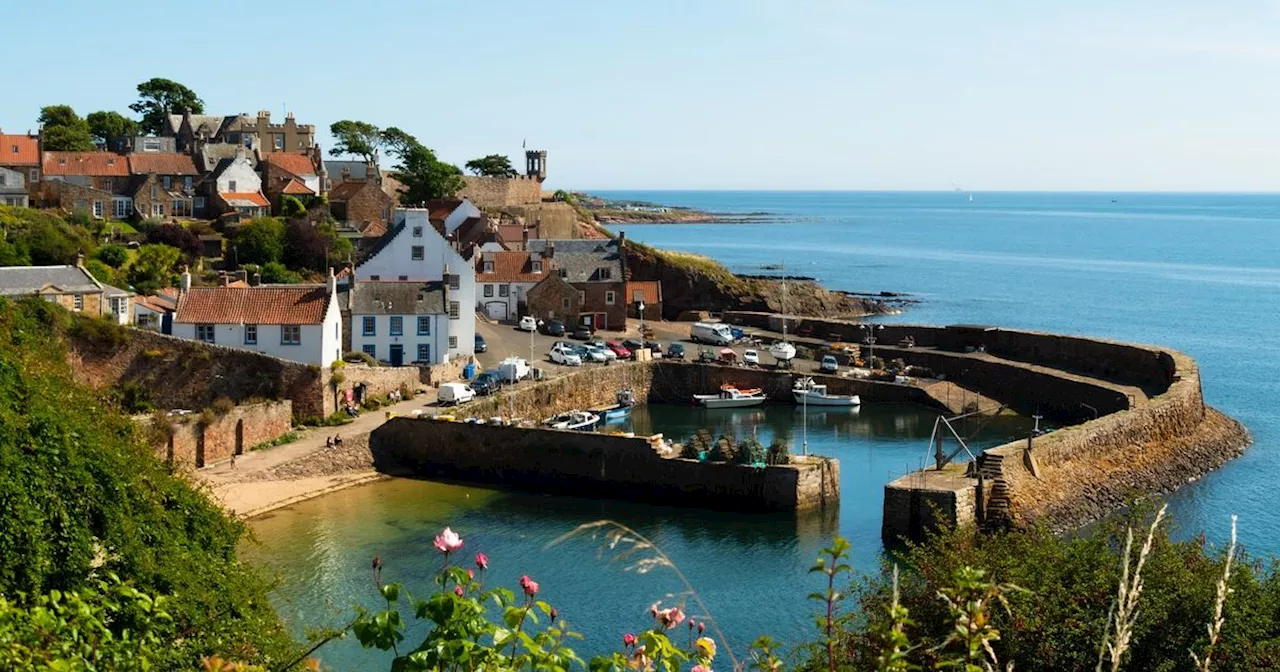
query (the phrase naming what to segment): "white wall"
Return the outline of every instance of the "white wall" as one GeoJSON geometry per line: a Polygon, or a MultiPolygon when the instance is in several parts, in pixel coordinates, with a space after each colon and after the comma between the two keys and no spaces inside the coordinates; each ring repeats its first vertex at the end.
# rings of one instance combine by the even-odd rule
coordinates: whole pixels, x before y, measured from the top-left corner
{"type": "Polygon", "coordinates": [[[137,303],[133,303],[134,319],[134,323],[141,327],[144,320],[144,316],[149,316],[153,321],[153,326],[147,327],[143,327],[157,332],[161,330],[163,322],[163,313],[154,311],[147,307],[137,303]]]}
{"type": "Polygon", "coordinates": [[[220,193],[253,193],[261,190],[261,179],[255,170],[253,164],[247,157],[238,156],[233,161],[218,177],[216,181],[216,190],[220,193]],[[236,182],[235,190],[230,189],[230,185],[232,181],[236,182]]]}
{"type": "Polygon", "coordinates": [[[446,233],[452,233],[469,218],[474,217],[479,217],[482,213],[472,202],[467,199],[463,199],[461,205],[454,210],[445,220],[445,229],[446,233]]]}
{"type": "Polygon", "coordinates": [[[341,360],[343,353],[341,314],[337,299],[336,291],[331,289],[327,305],[322,332],[322,348],[323,358],[321,362],[321,366],[327,366],[333,362],[341,360]]]}
{"type": "Polygon", "coordinates": [[[478,280],[476,284],[476,311],[488,314],[487,306],[497,303],[506,305],[506,320],[515,320],[518,314],[518,304],[525,299],[527,293],[536,283],[521,282],[517,283],[488,283],[478,280]],[[484,289],[485,285],[491,285],[493,289],[493,295],[489,297],[484,296],[484,289]],[[508,286],[508,294],[505,298],[501,296],[501,286],[508,286]]]}
{"type": "MultiPolygon", "coordinates": [[[[214,344],[228,347],[256,352],[296,362],[326,366],[341,356],[340,347],[334,344],[340,342],[340,334],[335,338],[333,329],[337,325],[340,332],[340,324],[335,322],[322,325],[302,325],[301,330],[301,345],[284,345],[280,343],[280,325],[257,324],[257,345],[244,344],[244,324],[216,324],[214,344]]],[[[174,322],[172,336],[196,341],[196,324],[174,322]]]]}
{"type": "Polygon", "coordinates": [[[365,344],[375,346],[375,355],[378,360],[390,362],[391,356],[391,344],[402,344],[404,351],[403,365],[408,365],[418,360],[418,345],[424,343],[430,346],[430,364],[441,364],[447,355],[447,315],[435,314],[426,316],[430,322],[430,335],[419,335],[417,329],[418,315],[414,314],[398,315],[402,318],[403,332],[401,336],[392,336],[390,332],[391,315],[366,315],[352,313],[351,331],[352,351],[363,352],[365,344]],[[364,335],[364,317],[373,317],[375,324],[375,333],[372,337],[364,335]]]}

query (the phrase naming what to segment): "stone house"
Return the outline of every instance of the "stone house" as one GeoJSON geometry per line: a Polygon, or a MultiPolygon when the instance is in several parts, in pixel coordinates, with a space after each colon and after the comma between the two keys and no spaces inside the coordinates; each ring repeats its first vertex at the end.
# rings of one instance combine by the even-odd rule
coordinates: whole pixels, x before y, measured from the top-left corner
{"type": "Polygon", "coordinates": [[[400,366],[405,364],[428,365],[443,363],[448,356],[449,319],[445,286],[443,282],[359,281],[351,279],[340,296],[346,333],[345,350],[362,352],[393,366],[400,366]]]}
{"type": "Polygon", "coordinates": [[[133,311],[131,305],[132,293],[99,282],[78,263],[74,265],[0,267],[0,296],[15,298],[38,296],[48,301],[59,304],[70,311],[98,317],[106,317],[120,324],[128,324],[132,322],[133,311]]]}
{"type": "Polygon", "coordinates": [[[41,154],[38,136],[27,134],[8,134],[0,133],[0,168],[4,168],[22,173],[29,191],[37,186],[41,179],[41,154]]]}
{"type": "Polygon", "coordinates": [[[371,180],[376,184],[381,185],[384,180],[380,169],[376,163],[362,160],[331,160],[323,162],[327,181],[326,190],[331,190],[346,182],[371,180]]]}
{"type": "Polygon", "coordinates": [[[56,205],[66,210],[85,208],[94,218],[101,219],[109,217],[123,219],[132,216],[129,163],[126,157],[110,152],[49,152],[43,152],[42,163],[43,182],[39,188],[40,196],[35,200],[42,205],[56,205]],[[63,183],[93,190],[88,192],[74,190],[45,189],[52,183],[63,183]]]}
{"type": "Polygon", "coordinates": [[[268,200],[277,207],[282,194],[298,197],[305,205],[310,197],[323,194],[323,167],[317,168],[317,164],[323,165],[314,154],[317,150],[307,154],[279,152],[266,154],[259,165],[263,181],[263,191],[268,200]]]}
{"type": "Polygon", "coordinates": [[[169,115],[162,131],[163,136],[175,138],[178,151],[188,151],[201,144],[210,143],[238,145],[264,155],[276,152],[305,152],[314,148],[314,125],[299,125],[290,112],[283,123],[272,124],[270,112],[264,110],[257,113],[256,117],[246,114],[230,116],[216,115],[194,115],[189,113],[169,115]]]}
{"type": "Polygon", "coordinates": [[[526,249],[554,263],[557,275],[579,291],[578,308],[574,313],[564,313],[576,324],[585,324],[597,330],[624,330],[627,311],[625,260],[620,252],[623,238],[618,239],[589,239],[557,240],[531,239],[526,244],[526,249]]]}
{"type": "Polygon", "coordinates": [[[529,290],[555,271],[554,265],[534,252],[504,251],[482,251],[479,255],[476,280],[479,289],[477,293],[477,310],[483,312],[489,319],[499,321],[510,321],[530,312],[527,305],[529,290]]]}
{"type": "Polygon", "coordinates": [[[4,167],[0,167],[0,205],[23,207],[29,206],[29,198],[26,183],[26,174],[25,172],[4,167]]]}
{"type": "Polygon", "coordinates": [[[98,219],[111,218],[121,220],[126,219],[132,215],[132,199],[126,196],[120,197],[113,193],[75,183],[56,180],[49,180],[41,183],[35,193],[34,201],[39,207],[56,208],[67,213],[83,211],[98,219]]]}
{"type": "Polygon", "coordinates": [[[207,206],[206,196],[196,193],[200,184],[200,171],[193,156],[182,154],[135,154],[129,156],[130,171],[133,176],[132,195],[134,209],[139,217],[203,217],[207,206]]]}
{"type": "Polygon", "coordinates": [[[561,320],[569,327],[578,324],[584,295],[579,289],[566,281],[557,273],[551,273],[526,292],[526,301],[527,313],[542,321],[554,319],[561,320]]]}
{"type": "Polygon", "coordinates": [[[374,222],[381,223],[384,233],[395,206],[394,200],[382,190],[376,182],[371,180],[348,180],[334,187],[328,194],[330,211],[334,218],[342,222],[349,222],[362,230],[374,222]]]}

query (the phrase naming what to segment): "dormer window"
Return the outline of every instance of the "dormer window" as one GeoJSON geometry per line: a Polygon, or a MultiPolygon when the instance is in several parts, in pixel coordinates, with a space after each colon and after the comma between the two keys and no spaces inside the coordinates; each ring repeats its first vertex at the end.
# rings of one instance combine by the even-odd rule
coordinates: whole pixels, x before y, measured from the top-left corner
{"type": "Polygon", "coordinates": [[[611,269],[607,268],[601,268],[599,271],[599,275],[600,279],[605,280],[611,279],[611,269]]]}
{"type": "Polygon", "coordinates": [[[543,269],[542,268],[542,262],[538,260],[531,261],[532,264],[532,273],[541,273],[543,269]]]}
{"type": "Polygon", "coordinates": [[[234,180],[230,180],[228,183],[228,191],[234,193],[236,192],[237,182],[234,180]]]}
{"type": "Polygon", "coordinates": [[[12,152],[16,154],[19,153],[19,146],[15,144],[13,145],[12,146],[12,152]]]}
{"type": "Polygon", "coordinates": [[[483,273],[494,273],[494,265],[492,261],[485,261],[483,264],[483,273]]]}

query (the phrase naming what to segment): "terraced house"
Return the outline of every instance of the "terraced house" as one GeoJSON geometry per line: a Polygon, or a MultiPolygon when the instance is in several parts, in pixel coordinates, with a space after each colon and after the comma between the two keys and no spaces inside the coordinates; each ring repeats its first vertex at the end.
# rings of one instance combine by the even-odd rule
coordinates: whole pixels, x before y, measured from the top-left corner
{"type": "MultiPolygon", "coordinates": [[[[134,209],[139,217],[204,217],[207,206],[206,196],[196,193],[200,183],[200,171],[193,157],[185,154],[167,153],[135,153],[128,156],[130,172],[133,178],[130,193],[134,209]]],[[[117,211],[113,216],[121,218],[117,211]]]]}
{"type": "Polygon", "coordinates": [[[0,131],[0,167],[20,173],[28,187],[33,187],[39,183],[41,178],[41,156],[38,136],[29,134],[5,134],[0,131]]]}
{"type": "Polygon", "coordinates": [[[408,364],[432,365],[444,362],[448,358],[449,318],[444,282],[384,282],[358,281],[351,279],[342,294],[344,324],[348,325],[347,350],[361,352],[393,366],[408,364]]]}
{"type": "Polygon", "coordinates": [[[129,324],[132,320],[131,293],[99,282],[79,264],[72,265],[0,267],[0,296],[15,298],[35,296],[60,305],[70,311],[98,317],[108,317],[120,324],[129,324]]]}

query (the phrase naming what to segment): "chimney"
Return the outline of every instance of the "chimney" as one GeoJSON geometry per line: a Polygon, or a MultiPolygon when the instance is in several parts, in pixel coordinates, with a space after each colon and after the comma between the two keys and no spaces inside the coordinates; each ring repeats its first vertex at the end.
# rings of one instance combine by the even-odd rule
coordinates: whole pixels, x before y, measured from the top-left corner
{"type": "Polygon", "coordinates": [[[527,250],[530,237],[529,228],[522,228],[522,239],[523,249],[527,250]]]}
{"type": "Polygon", "coordinates": [[[337,291],[337,285],[333,267],[329,267],[328,276],[326,282],[327,293],[331,296],[335,295],[337,291]]]}
{"type": "Polygon", "coordinates": [[[225,271],[219,271],[219,284],[221,287],[225,287],[229,286],[230,282],[230,278],[225,271]]]}
{"type": "Polygon", "coordinates": [[[547,242],[545,249],[544,255],[548,258],[554,258],[555,246],[554,240],[547,242]]]}
{"type": "Polygon", "coordinates": [[[253,288],[261,285],[261,275],[259,272],[255,272],[250,280],[250,284],[253,288]]]}
{"type": "Polygon", "coordinates": [[[184,266],[184,270],[181,276],[181,280],[180,291],[183,293],[187,292],[191,289],[192,279],[188,266],[184,266]]]}
{"type": "Polygon", "coordinates": [[[76,260],[75,265],[78,268],[83,268],[84,260],[84,256],[83,252],[78,252],[76,256],[76,260]]]}
{"type": "Polygon", "coordinates": [[[234,272],[236,280],[241,282],[248,283],[248,274],[246,270],[241,269],[234,272]]]}

